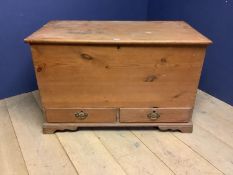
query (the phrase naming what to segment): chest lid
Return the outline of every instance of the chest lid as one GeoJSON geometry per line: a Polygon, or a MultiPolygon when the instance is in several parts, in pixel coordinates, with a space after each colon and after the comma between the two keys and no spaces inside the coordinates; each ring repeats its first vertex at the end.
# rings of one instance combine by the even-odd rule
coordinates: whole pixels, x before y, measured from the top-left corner
{"type": "Polygon", "coordinates": [[[181,21],[51,21],[45,25],[40,29],[25,39],[25,41],[31,44],[36,43],[40,43],[47,44],[45,43],[76,44],[180,44],[184,45],[189,44],[193,44],[206,45],[211,44],[210,40],[198,32],[185,22],[181,21]]]}

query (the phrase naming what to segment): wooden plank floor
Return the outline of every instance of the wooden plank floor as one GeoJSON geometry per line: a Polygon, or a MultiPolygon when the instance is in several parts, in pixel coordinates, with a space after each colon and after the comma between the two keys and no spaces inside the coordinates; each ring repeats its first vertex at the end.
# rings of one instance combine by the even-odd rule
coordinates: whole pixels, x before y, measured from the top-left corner
{"type": "Polygon", "coordinates": [[[225,174],[229,175],[233,175],[233,107],[201,91],[198,91],[195,109],[193,114],[194,130],[192,134],[175,132],[163,132],[145,129],[141,130],[102,130],[81,130],[77,132],[60,132],[50,135],[43,135],[41,130],[43,119],[38,92],[33,92],[20,95],[6,99],[0,101],[0,175],[22,175],[26,174],[35,175],[72,175],[74,174],[85,175],[158,175],[175,174],[180,175],[184,174],[203,175],[225,174]]]}

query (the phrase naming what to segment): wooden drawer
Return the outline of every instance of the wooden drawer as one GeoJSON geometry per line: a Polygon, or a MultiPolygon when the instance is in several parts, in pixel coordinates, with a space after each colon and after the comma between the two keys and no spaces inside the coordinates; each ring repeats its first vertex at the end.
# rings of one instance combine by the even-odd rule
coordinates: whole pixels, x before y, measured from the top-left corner
{"type": "Polygon", "coordinates": [[[139,122],[143,123],[152,122],[189,122],[191,117],[192,111],[192,109],[190,108],[121,108],[120,111],[120,122],[127,123],[134,123],[139,122]]]}
{"type": "Polygon", "coordinates": [[[93,108],[64,108],[62,109],[48,109],[45,111],[48,123],[49,122],[66,122],[73,123],[71,122],[80,123],[109,123],[116,122],[116,119],[118,111],[116,108],[97,108],[99,109],[93,108]]]}

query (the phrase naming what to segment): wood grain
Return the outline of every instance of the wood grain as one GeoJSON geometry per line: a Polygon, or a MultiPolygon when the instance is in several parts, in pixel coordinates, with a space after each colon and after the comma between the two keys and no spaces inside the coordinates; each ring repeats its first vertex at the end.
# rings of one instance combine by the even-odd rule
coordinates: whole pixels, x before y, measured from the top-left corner
{"type": "Polygon", "coordinates": [[[48,123],[47,122],[43,123],[43,132],[46,134],[51,134],[55,132],[56,131],[60,131],[69,130],[74,131],[80,128],[86,127],[85,128],[91,127],[94,128],[104,128],[125,127],[132,127],[136,128],[138,127],[142,128],[144,127],[148,127],[151,129],[159,128],[161,130],[166,131],[168,130],[185,132],[186,133],[191,133],[192,131],[193,126],[192,122],[180,123],[50,123],[52,122],[48,123]]]}
{"type": "Polygon", "coordinates": [[[120,108],[120,122],[127,123],[135,123],[140,122],[144,123],[151,122],[153,123],[154,122],[160,123],[165,122],[176,122],[180,123],[185,122],[189,122],[191,118],[192,113],[192,109],[188,108],[143,108],[120,108]],[[149,118],[147,115],[155,113],[159,116],[158,117],[157,119],[149,118]]]}
{"type": "Polygon", "coordinates": [[[179,107],[192,107],[194,102],[205,51],[205,47],[133,47],[131,46],[118,49],[114,46],[86,46],[42,45],[34,45],[32,48],[33,57],[42,103],[45,109],[52,108],[77,108],[81,107],[86,108],[107,107],[126,108],[179,107]],[[84,53],[92,58],[85,59],[88,56],[82,56],[84,53]]]}
{"type": "Polygon", "coordinates": [[[121,165],[128,175],[154,174],[174,174],[158,157],[153,155],[133,134],[128,131],[106,131],[102,130],[104,131],[95,131],[95,133],[107,149],[111,152],[114,157],[119,163],[121,165]]]}
{"type": "MultiPolygon", "coordinates": [[[[21,148],[30,174],[59,174],[60,169],[63,174],[73,174],[63,170],[62,163],[57,163],[66,160],[63,156],[59,156],[61,151],[59,146],[53,146],[55,143],[60,142],[71,161],[77,170],[79,174],[94,174],[99,172],[110,175],[119,173],[120,174],[166,174],[168,169],[175,174],[221,174],[232,175],[232,161],[233,147],[229,144],[231,140],[231,131],[229,130],[232,126],[231,117],[232,107],[198,90],[196,108],[194,111],[194,132],[191,134],[184,134],[165,132],[159,132],[147,129],[140,128],[131,130],[131,132],[127,129],[120,130],[114,129],[95,129],[93,135],[93,130],[82,129],[78,132],[72,132],[56,133],[56,140],[50,139],[54,137],[42,135],[40,126],[43,121],[43,116],[35,111],[40,109],[33,99],[29,100],[27,95],[21,95],[7,99],[10,113],[6,113],[7,111],[5,104],[0,102],[0,151],[0,158],[1,162],[0,167],[0,174],[23,174],[22,167],[17,165],[23,157],[18,155],[17,150],[21,148]],[[208,117],[199,114],[203,109],[208,117]],[[17,138],[21,146],[14,146],[17,138]],[[13,129],[10,123],[9,114],[13,122],[13,129]],[[16,137],[12,134],[14,128],[18,137],[16,137]],[[157,160],[160,163],[153,167],[157,160]],[[215,125],[208,125],[211,121],[215,125]],[[53,169],[57,166],[58,172],[53,169]],[[154,171],[154,167],[159,168],[154,171]],[[197,117],[199,121],[196,122],[197,117]],[[216,124],[216,117],[218,123],[216,124]],[[111,169],[115,170],[110,172],[111,169]]],[[[33,92],[39,104],[38,92],[33,92]]],[[[71,126],[77,125],[72,123],[71,126]]],[[[82,125],[84,123],[76,123],[82,125]]]]}
{"type": "Polygon", "coordinates": [[[174,135],[194,150],[222,172],[227,175],[229,175],[233,174],[233,168],[232,164],[233,160],[233,151],[232,147],[229,146],[222,142],[217,138],[201,127],[197,125],[194,125],[194,130],[193,134],[189,135],[184,134],[182,135],[178,133],[173,133],[173,136],[174,135]]]}
{"type": "MultiPolygon", "coordinates": [[[[56,131],[68,129],[69,130],[73,130],[73,131],[78,129],[81,127],[105,127],[131,127],[129,126],[134,127],[157,127],[161,130],[172,130],[176,131],[178,130],[182,132],[188,133],[192,132],[192,128],[193,128],[192,122],[189,122],[185,123],[156,123],[158,124],[150,123],[132,123],[134,124],[126,123],[116,123],[110,124],[102,123],[96,124],[90,123],[85,124],[79,123],[80,124],[70,123],[66,123],[61,124],[57,123],[44,123],[43,125],[43,129],[44,133],[49,134],[51,134],[55,132],[56,131]]],[[[35,98],[41,110],[42,110],[41,105],[40,97],[39,96],[38,91],[33,91],[34,98],[35,98]]]]}
{"type": "Polygon", "coordinates": [[[17,138],[14,132],[14,128],[13,128],[7,108],[4,100],[0,100],[0,174],[5,175],[27,175],[28,173],[27,168],[24,161],[17,139],[17,138]]]}
{"type": "Polygon", "coordinates": [[[233,148],[233,123],[228,120],[225,120],[226,117],[221,117],[225,115],[226,114],[222,111],[223,112],[218,112],[218,106],[220,105],[216,105],[214,109],[212,106],[210,101],[210,104],[208,101],[204,100],[200,97],[198,97],[196,102],[197,106],[194,110],[193,119],[194,123],[200,126],[217,137],[224,142],[233,148]]]}
{"type": "Polygon", "coordinates": [[[104,123],[115,123],[115,126],[124,126],[117,122],[145,123],[153,122],[144,116],[153,108],[156,108],[161,113],[161,117],[155,122],[162,123],[177,123],[172,125],[157,125],[161,130],[173,129],[178,129],[184,132],[192,132],[192,125],[188,123],[191,118],[191,113],[193,108],[206,48],[212,42],[183,21],[152,21],[148,22],[132,21],[52,21],[24,40],[31,45],[32,56],[43,107],[46,117],[46,123],[43,128],[44,133],[53,133],[60,122],[61,126],[56,129],[75,129],[76,126],[71,125],[68,123],[99,123],[100,126],[104,123]],[[79,120],[75,117],[76,111],[85,112],[88,117],[84,120],[79,120]],[[182,124],[178,128],[177,125],[187,122],[188,126],[183,127],[182,124]],[[57,124],[49,126],[48,122],[57,124]],[[137,111],[130,108],[140,108],[137,111]]]}
{"type": "Polygon", "coordinates": [[[78,171],[79,175],[125,175],[124,171],[118,163],[119,162],[116,162],[112,156],[105,148],[98,139],[93,133],[92,131],[79,131],[81,132],[69,133],[57,133],[57,135],[74,165],[78,171]]]}
{"type": "Polygon", "coordinates": [[[32,44],[37,43],[58,43],[75,44],[79,43],[88,44],[104,43],[105,44],[135,44],[133,43],[142,44],[197,44],[201,44],[206,45],[211,43],[211,41],[196,31],[189,25],[182,21],[116,21],[51,21],[29,37],[24,40],[32,44]]]}
{"type": "Polygon", "coordinates": [[[70,108],[64,109],[60,108],[58,109],[48,109],[45,111],[47,122],[54,122],[58,123],[59,122],[64,122],[85,123],[112,123],[116,122],[116,118],[118,114],[118,110],[114,108],[70,108]],[[87,114],[87,117],[84,119],[80,119],[76,116],[74,115],[78,112],[83,112],[87,114]]]}
{"type": "Polygon", "coordinates": [[[19,143],[22,152],[24,157],[29,174],[37,175],[53,175],[55,174],[62,175],[66,174],[75,175],[77,174],[75,169],[70,161],[67,156],[55,135],[43,135],[41,128],[43,121],[43,116],[36,102],[31,93],[26,93],[28,94],[23,94],[16,97],[8,98],[6,101],[9,112],[19,143]]]}
{"type": "Polygon", "coordinates": [[[203,91],[200,91],[200,89],[197,93],[196,107],[197,109],[206,110],[201,112],[208,113],[208,115],[215,117],[217,116],[233,124],[233,106],[230,105],[220,100],[215,97],[208,94],[203,91]],[[207,110],[204,109],[206,108],[207,110]]]}
{"type": "MultiPolygon", "coordinates": [[[[198,155],[192,150],[177,139],[170,133],[164,133],[153,131],[154,132],[148,131],[133,131],[133,132],[151,151],[157,156],[169,167],[170,167],[173,172],[180,175],[191,174],[195,175],[197,174],[201,175],[212,174],[223,174],[219,171],[207,161],[200,156],[198,155]]],[[[186,137],[192,137],[192,134],[187,134],[186,137]]]]}

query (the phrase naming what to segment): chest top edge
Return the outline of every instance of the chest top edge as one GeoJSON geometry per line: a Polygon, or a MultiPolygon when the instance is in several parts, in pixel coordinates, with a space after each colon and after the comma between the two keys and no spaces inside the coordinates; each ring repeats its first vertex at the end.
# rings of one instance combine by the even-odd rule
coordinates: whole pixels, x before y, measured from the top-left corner
{"type": "Polygon", "coordinates": [[[48,44],[52,43],[57,44],[126,44],[124,45],[132,44],[136,45],[137,44],[162,45],[166,44],[177,45],[208,45],[213,42],[207,38],[191,27],[190,25],[183,21],[51,21],[25,39],[24,41],[31,44],[41,43],[42,44],[48,44]]]}

